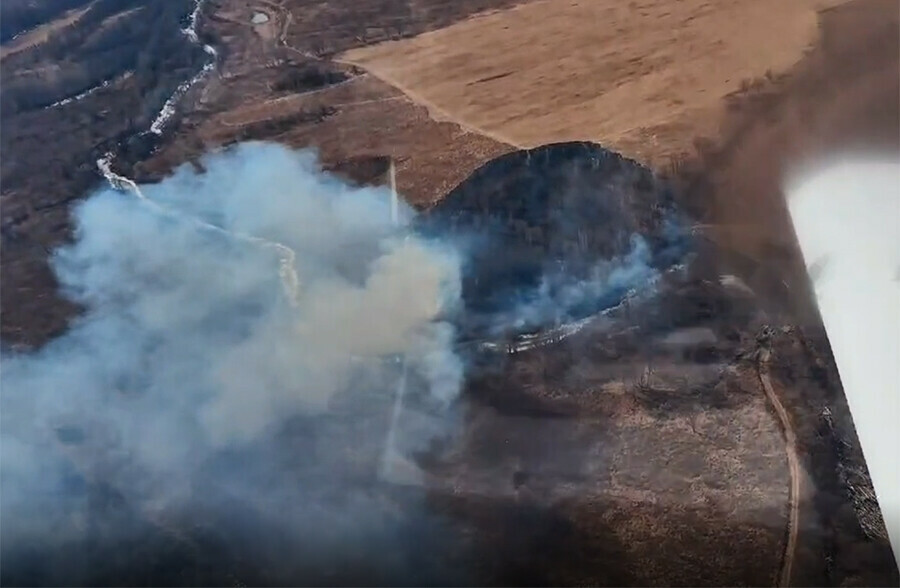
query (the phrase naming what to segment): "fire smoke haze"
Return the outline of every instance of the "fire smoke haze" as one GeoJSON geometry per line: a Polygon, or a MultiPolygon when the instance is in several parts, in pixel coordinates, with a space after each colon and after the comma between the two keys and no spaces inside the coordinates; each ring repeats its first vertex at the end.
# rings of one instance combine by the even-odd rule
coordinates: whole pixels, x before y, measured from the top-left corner
{"type": "MultiPolygon", "coordinates": [[[[239,545],[297,576],[313,560],[371,569],[370,582],[402,565],[402,550],[388,548],[406,522],[397,522],[363,489],[350,489],[355,451],[380,455],[401,361],[424,385],[437,414],[447,414],[462,385],[462,365],[452,350],[453,329],[438,318],[459,300],[459,262],[453,253],[415,238],[392,222],[389,190],[353,187],[320,172],[315,155],[266,144],[244,144],[205,159],[205,174],[186,166],[159,184],[142,187],[147,197],[176,212],[163,216],[130,193],[102,190],[75,209],[76,243],[57,252],[52,264],[66,293],[89,309],[68,333],[33,354],[7,355],[2,363],[2,553],[5,575],[29,567],[28,558],[44,551],[56,556],[86,541],[126,542],[134,532],[118,512],[128,508],[164,528],[164,521],[226,503],[239,505],[234,512],[213,513],[229,521],[239,545]],[[290,305],[279,282],[278,258],[273,251],[185,221],[193,216],[232,232],[259,236],[293,248],[300,282],[299,304],[290,305]],[[114,516],[106,505],[99,516],[91,488],[106,487],[122,505],[114,516]],[[268,538],[252,535],[238,521],[249,519],[268,521],[268,538]],[[281,442],[287,429],[300,432],[301,441],[281,442]],[[370,554],[378,541],[387,553],[370,554]]],[[[32,579],[42,583],[92,581],[72,576],[71,562],[57,560],[60,569],[32,579]]],[[[425,448],[438,427],[406,431],[405,446],[425,448]]],[[[411,220],[411,210],[402,210],[401,219],[411,220]]]]}
{"type": "Polygon", "coordinates": [[[813,279],[815,292],[862,448],[882,511],[896,559],[900,553],[900,465],[896,458],[896,448],[900,446],[900,278],[900,165],[896,158],[885,157],[846,158],[814,171],[799,175],[788,187],[788,204],[804,257],[813,279]]]}

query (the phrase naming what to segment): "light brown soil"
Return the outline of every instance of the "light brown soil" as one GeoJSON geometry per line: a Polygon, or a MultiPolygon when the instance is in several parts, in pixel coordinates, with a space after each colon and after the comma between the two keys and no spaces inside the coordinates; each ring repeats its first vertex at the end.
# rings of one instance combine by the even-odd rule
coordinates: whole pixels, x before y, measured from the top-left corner
{"type": "Polygon", "coordinates": [[[661,163],[690,149],[694,137],[714,135],[725,97],[753,79],[782,72],[793,66],[817,37],[816,8],[823,3],[817,0],[690,1],[646,0],[625,3],[613,0],[573,1],[542,0],[466,20],[449,27],[412,38],[348,51],[342,58],[361,65],[383,79],[420,96],[454,119],[523,147],[577,139],[596,141],[643,161],[661,163]]]}

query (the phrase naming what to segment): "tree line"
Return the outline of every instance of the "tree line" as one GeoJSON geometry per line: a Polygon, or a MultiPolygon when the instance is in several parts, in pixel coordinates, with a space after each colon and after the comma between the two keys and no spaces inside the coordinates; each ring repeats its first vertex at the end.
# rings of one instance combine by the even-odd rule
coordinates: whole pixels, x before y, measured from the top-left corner
{"type": "Polygon", "coordinates": [[[173,2],[155,2],[151,0],[96,0],[76,23],[57,32],[43,44],[7,58],[0,76],[0,111],[4,117],[44,107],[94,88],[127,72],[132,72],[139,89],[147,98],[145,104],[159,107],[182,80],[198,69],[207,57],[203,51],[189,42],[181,31],[194,4],[188,0],[173,2]],[[114,22],[103,22],[115,15],[120,15],[114,22]]]}
{"type": "Polygon", "coordinates": [[[20,34],[39,25],[50,21],[60,16],[67,11],[81,7],[89,2],[89,0],[44,0],[40,2],[35,2],[28,0],[4,0],[0,5],[0,43],[5,43],[20,34]]]}

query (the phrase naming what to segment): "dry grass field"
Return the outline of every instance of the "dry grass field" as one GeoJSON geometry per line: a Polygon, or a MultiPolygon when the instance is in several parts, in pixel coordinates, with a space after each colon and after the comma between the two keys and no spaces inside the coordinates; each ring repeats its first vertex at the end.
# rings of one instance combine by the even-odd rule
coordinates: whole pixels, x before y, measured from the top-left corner
{"type": "Polygon", "coordinates": [[[436,117],[447,117],[513,144],[528,147],[553,142],[580,140],[597,141],[643,161],[658,162],[687,151],[695,137],[714,135],[726,95],[745,89],[750,80],[782,73],[796,64],[816,39],[819,0],[691,1],[542,0],[470,18],[452,26],[405,40],[387,42],[346,52],[342,58],[360,65],[386,81],[436,106],[436,117]]]}

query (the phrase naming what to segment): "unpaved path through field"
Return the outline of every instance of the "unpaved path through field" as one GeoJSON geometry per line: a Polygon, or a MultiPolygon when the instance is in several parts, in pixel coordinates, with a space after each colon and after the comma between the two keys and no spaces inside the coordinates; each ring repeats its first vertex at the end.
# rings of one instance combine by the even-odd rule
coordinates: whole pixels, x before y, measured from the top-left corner
{"type": "Polygon", "coordinates": [[[778,416],[785,435],[785,447],[790,473],[790,492],[789,496],[790,510],[788,525],[788,535],[779,576],[778,586],[789,586],[791,581],[793,563],[795,555],[798,537],[799,517],[800,470],[797,452],[797,438],[788,414],[778,397],[771,382],[768,364],[770,357],[770,351],[764,347],[759,354],[758,372],[760,381],[767,397],[772,404],[778,416]]]}

